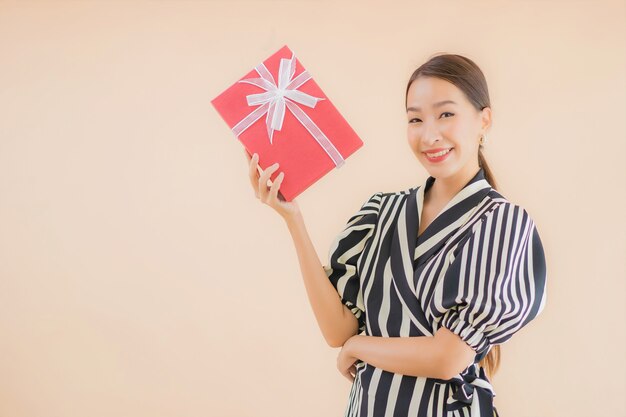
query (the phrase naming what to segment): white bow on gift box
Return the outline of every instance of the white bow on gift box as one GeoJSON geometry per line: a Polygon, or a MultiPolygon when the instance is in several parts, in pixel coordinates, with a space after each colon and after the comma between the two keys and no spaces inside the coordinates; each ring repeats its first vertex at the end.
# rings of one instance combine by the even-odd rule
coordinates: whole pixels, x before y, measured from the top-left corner
{"type": "Polygon", "coordinates": [[[344,163],[344,159],[329,139],[299,106],[296,102],[314,109],[318,101],[325,99],[312,96],[297,89],[312,77],[306,70],[293,79],[295,68],[295,56],[292,52],[292,57],[289,59],[281,58],[277,84],[266,66],[262,63],[254,68],[261,78],[251,78],[241,80],[237,82],[253,84],[267,91],[263,93],[251,94],[246,96],[247,102],[249,106],[261,105],[249,114],[231,129],[237,137],[265,114],[268,135],[271,145],[273,138],[273,131],[282,129],[282,127],[287,107],[298,121],[303,125],[329,156],[333,161],[337,168],[341,167],[344,163]]]}

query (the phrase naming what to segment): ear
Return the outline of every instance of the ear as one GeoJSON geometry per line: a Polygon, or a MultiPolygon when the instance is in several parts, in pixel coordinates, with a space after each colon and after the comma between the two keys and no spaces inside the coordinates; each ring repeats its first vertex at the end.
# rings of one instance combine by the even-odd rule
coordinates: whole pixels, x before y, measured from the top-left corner
{"type": "Polygon", "coordinates": [[[491,127],[492,121],[492,109],[489,107],[485,107],[481,112],[481,127],[485,132],[491,127]]]}

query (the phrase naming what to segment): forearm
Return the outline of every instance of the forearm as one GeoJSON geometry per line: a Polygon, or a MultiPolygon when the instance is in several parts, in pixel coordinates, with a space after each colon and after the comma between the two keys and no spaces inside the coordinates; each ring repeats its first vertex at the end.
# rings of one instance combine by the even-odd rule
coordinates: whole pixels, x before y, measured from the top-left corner
{"type": "Polygon", "coordinates": [[[390,372],[413,376],[446,379],[448,372],[445,365],[444,354],[434,337],[427,336],[411,337],[386,337],[355,335],[348,340],[343,349],[348,349],[348,354],[376,367],[390,372]]]}
{"type": "Polygon", "coordinates": [[[285,220],[292,237],[297,254],[304,283],[308,298],[321,331],[326,341],[330,346],[337,347],[342,346],[346,340],[357,333],[358,327],[357,319],[343,304],[337,292],[325,273],[321,262],[307,232],[302,216],[300,214],[285,220]]]}

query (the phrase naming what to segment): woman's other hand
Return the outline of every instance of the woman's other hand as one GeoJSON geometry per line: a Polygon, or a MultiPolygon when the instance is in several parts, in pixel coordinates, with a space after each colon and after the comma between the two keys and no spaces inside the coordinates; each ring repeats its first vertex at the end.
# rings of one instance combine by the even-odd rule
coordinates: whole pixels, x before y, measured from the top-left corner
{"type": "Polygon", "coordinates": [[[278,168],[277,163],[269,167],[260,174],[257,169],[258,163],[258,154],[255,154],[251,157],[244,147],[244,152],[249,163],[249,180],[257,198],[263,203],[268,205],[281,215],[286,220],[300,213],[299,207],[295,199],[288,203],[280,193],[279,195],[279,189],[285,174],[282,172],[277,176],[270,187],[267,184],[270,177],[278,168]]]}
{"type": "Polygon", "coordinates": [[[341,374],[345,377],[350,381],[353,382],[356,376],[357,370],[356,366],[359,359],[356,357],[354,355],[351,344],[355,343],[358,335],[353,336],[345,342],[340,351],[337,358],[337,368],[341,374]]]}

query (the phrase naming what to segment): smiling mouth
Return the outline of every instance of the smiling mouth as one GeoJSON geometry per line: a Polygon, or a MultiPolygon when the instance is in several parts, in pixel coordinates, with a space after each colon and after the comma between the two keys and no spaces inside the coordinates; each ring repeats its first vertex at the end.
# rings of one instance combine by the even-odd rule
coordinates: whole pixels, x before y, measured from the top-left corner
{"type": "Polygon", "coordinates": [[[423,152],[424,154],[430,158],[434,158],[443,156],[450,152],[453,148],[447,148],[449,149],[444,150],[434,153],[429,153],[423,152]]]}

